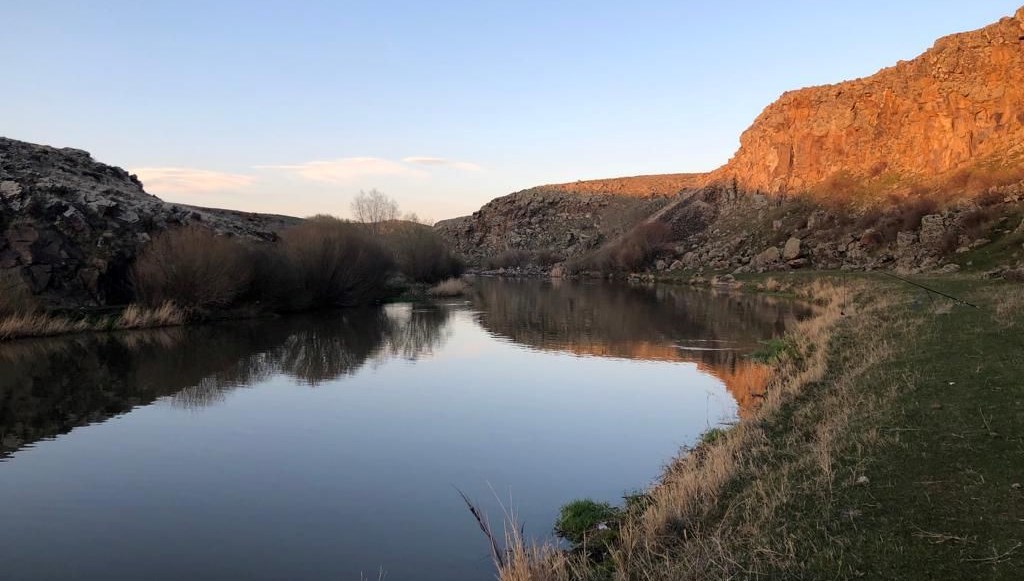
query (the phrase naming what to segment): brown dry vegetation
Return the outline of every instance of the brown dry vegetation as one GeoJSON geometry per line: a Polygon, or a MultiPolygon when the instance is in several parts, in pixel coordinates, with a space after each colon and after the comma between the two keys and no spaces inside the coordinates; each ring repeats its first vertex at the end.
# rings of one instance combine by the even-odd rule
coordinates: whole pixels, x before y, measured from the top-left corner
{"type": "Polygon", "coordinates": [[[671,226],[659,220],[653,220],[640,223],[621,237],[607,244],[596,251],[571,262],[568,266],[570,271],[629,272],[640,269],[647,265],[672,237],[671,226]]]}
{"type": "Polygon", "coordinates": [[[427,226],[411,222],[396,221],[385,226],[382,230],[384,245],[391,250],[398,270],[410,281],[432,284],[461,275],[463,271],[463,265],[459,259],[453,255],[439,234],[427,226]]]}
{"type": "Polygon", "coordinates": [[[160,233],[148,244],[137,259],[132,276],[136,295],[141,303],[151,306],[158,306],[169,301],[191,308],[210,308],[230,306],[249,285],[253,275],[253,265],[239,241],[218,235],[205,228],[187,227],[160,233]]]}
{"type": "MultiPolygon", "coordinates": [[[[829,496],[833,487],[857,475],[836,473],[833,460],[840,449],[870,447],[877,434],[862,435],[860,441],[851,441],[846,427],[855,414],[875,408],[879,402],[859,400],[851,387],[889,348],[883,337],[874,336],[886,305],[879,301],[854,305],[852,300],[861,289],[814,281],[796,290],[819,305],[817,317],[801,323],[788,337],[795,349],[781,357],[768,385],[761,408],[713,442],[702,444],[670,465],[652,491],[645,509],[628,513],[610,552],[611,575],[589,568],[576,556],[520,543],[511,545],[509,558],[499,577],[504,581],[587,579],[725,579],[783,570],[799,571],[792,539],[786,535],[786,514],[802,491],[793,486],[795,475],[816,495],[829,496]],[[855,336],[856,353],[845,354],[838,370],[826,348],[840,325],[855,336]],[[815,406],[794,409],[793,402],[806,397],[805,390],[816,389],[829,374],[830,387],[815,406]],[[786,438],[784,451],[779,449],[780,442],[768,436],[780,423],[804,425],[786,438]]],[[[892,388],[881,385],[875,398],[884,400],[892,388]]],[[[765,287],[783,291],[781,283],[769,278],[765,287]]]]}

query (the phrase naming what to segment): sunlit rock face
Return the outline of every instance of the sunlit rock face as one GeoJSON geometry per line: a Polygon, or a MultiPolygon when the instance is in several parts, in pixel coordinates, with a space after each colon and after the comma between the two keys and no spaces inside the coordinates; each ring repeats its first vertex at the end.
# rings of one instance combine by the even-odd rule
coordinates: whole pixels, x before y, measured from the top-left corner
{"type": "Polygon", "coordinates": [[[981,29],[940,38],[932,48],[913,60],[903,61],[866,78],[788,92],[765,109],[741,138],[741,147],[729,163],[709,175],[709,182],[734,182],[742,189],[772,193],[835,189],[847,182],[873,181],[880,188],[957,185],[972,178],[981,182],[1020,180],[1024,175],[1012,175],[1024,152],[1024,7],[1016,15],[981,29]]]}

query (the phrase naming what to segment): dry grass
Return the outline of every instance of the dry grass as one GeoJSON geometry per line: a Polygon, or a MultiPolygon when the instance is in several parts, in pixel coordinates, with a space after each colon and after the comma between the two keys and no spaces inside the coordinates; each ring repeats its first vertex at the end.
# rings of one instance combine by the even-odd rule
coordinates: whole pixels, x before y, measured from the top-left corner
{"type": "Polygon", "coordinates": [[[95,319],[71,318],[42,312],[11,315],[0,318],[0,341],[34,337],[45,337],[94,331],[125,330],[175,326],[185,324],[189,319],[188,312],[168,302],[152,309],[132,304],[115,317],[104,317],[95,319]]]}
{"type": "Polygon", "coordinates": [[[456,297],[464,295],[469,286],[462,278],[450,278],[429,289],[428,294],[435,297],[456,297]]]}
{"type": "Polygon", "coordinates": [[[30,313],[28,314],[10,315],[0,319],[0,341],[4,341],[18,338],[52,336],[86,331],[92,328],[88,322],[83,320],[73,320],[62,317],[55,317],[42,313],[30,313]]]}
{"type": "Polygon", "coordinates": [[[1001,326],[1005,328],[1016,326],[1020,313],[1024,311],[1024,287],[1015,285],[1009,286],[999,293],[998,297],[993,305],[993,319],[1001,326]]]}
{"type": "Polygon", "coordinates": [[[117,318],[113,326],[118,329],[129,329],[152,328],[182,325],[188,321],[188,313],[171,302],[166,302],[155,308],[148,308],[138,305],[129,305],[117,318]]]}
{"type": "MultiPolygon", "coordinates": [[[[839,450],[866,450],[877,443],[878,431],[848,429],[857,414],[869,414],[895,392],[895,382],[888,382],[867,398],[855,388],[859,380],[885,357],[891,346],[877,332],[888,306],[884,299],[853,305],[861,289],[817,280],[793,287],[793,291],[818,305],[817,317],[801,322],[788,336],[796,348],[780,360],[768,384],[761,407],[713,442],[701,444],[673,462],[649,493],[650,502],[647,508],[624,519],[619,541],[611,552],[612,580],[668,580],[747,577],[785,570],[799,575],[798,551],[808,552],[786,533],[793,504],[800,495],[811,494],[829,500],[835,486],[849,485],[859,475],[836,471],[839,450]],[[841,328],[848,349],[837,355],[835,348],[825,348],[841,328]]],[[[548,562],[542,565],[531,563],[501,569],[502,581],[588,579],[581,569],[548,562]]],[[[563,553],[538,551],[551,561],[565,561],[571,557],[563,553]]],[[[833,550],[824,542],[821,551],[833,550]]]]}

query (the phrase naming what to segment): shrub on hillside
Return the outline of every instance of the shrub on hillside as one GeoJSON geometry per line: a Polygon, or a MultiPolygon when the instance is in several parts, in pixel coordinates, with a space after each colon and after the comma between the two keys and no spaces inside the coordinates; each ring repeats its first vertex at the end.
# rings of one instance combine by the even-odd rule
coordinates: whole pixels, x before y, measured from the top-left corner
{"type": "Polygon", "coordinates": [[[387,281],[396,268],[391,252],[374,239],[368,229],[361,225],[326,216],[316,216],[299,225],[284,231],[278,244],[281,254],[278,267],[284,270],[280,275],[290,297],[288,308],[295,309],[349,306],[371,303],[384,298],[387,292],[387,281]]]}
{"type": "Polygon", "coordinates": [[[246,247],[236,239],[220,236],[206,229],[195,226],[166,231],[157,235],[141,252],[133,268],[132,277],[137,298],[143,304],[154,307],[169,302],[185,307],[202,308],[220,308],[230,306],[248,287],[252,279],[253,269],[246,247]]]}
{"type": "Polygon", "coordinates": [[[577,271],[626,272],[639,270],[647,266],[671,238],[671,227],[666,223],[656,220],[639,224],[620,238],[609,243],[595,252],[576,261],[571,265],[571,269],[577,271]]]}

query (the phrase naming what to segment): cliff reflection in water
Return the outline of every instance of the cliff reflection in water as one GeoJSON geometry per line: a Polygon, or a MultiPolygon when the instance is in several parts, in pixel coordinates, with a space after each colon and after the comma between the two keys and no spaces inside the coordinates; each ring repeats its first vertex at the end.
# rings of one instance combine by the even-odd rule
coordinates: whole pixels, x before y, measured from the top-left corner
{"type": "Polygon", "coordinates": [[[473,306],[479,310],[479,323],[492,334],[541,350],[569,352],[575,355],[695,363],[699,369],[720,379],[738,403],[741,416],[752,411],[768,377],[768,368],[750,360],[748,356],[764,340],[782,335],[789,326],[812,313],[806,305],[777,298],[729,292],[722,293],[679,286],[631,286],[567,280],[538,281],[534,280],[505,281],[481,278],[473,287],[473,306]]]}
{"type": "Polygon", "coordinates": [[[701,370],[722,380],[739,405],[741,415],[754,408],[768,371],[745,357],[764,339],[776,336],[808,311],[790,302],[738,294],[717,294],[678,287],[637,287],[597,283],[478,279],[467,301],[450,304],[398,305],[382,308],[158,330],[89,335],[0,344],[0,460],[25,445],[121,414],[165,397],[178,407],[197,408],[221,401],[230,390],[247,387],[280,375],[312,388],[355,373],[366,365],[392,358],[415,360],[440,349],[452,332],[453,311],[470,309],[475,320],[488,333],[534,349],[588,356],[696,363],[701,370]]]}
{"type": "Polygon", "coordinates": [[[0,346],[0,459],[30,443],[65,433],[76,427],[99,422],[169,395],[174,406],[199,407],[218,402],[230,390],[255,384],[280,374],[311,388],[354,373],[371,361],[396,357],[413,360],[437,350],[447,337],[451,310],[438,306],[416,308],[395,306],[384,308],[190,327],[79,336],[17,342],[0,346]]]}

